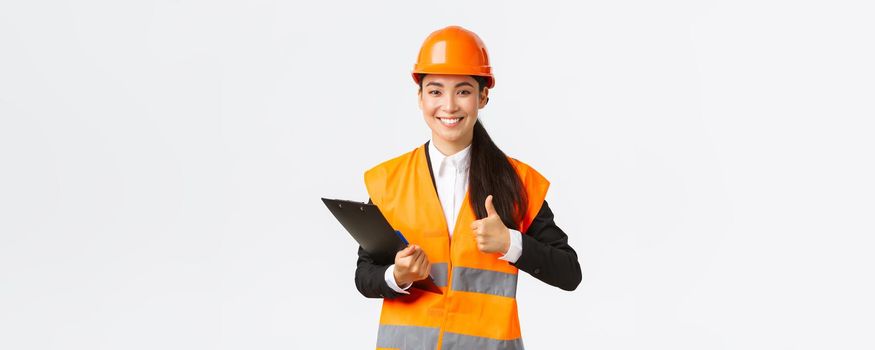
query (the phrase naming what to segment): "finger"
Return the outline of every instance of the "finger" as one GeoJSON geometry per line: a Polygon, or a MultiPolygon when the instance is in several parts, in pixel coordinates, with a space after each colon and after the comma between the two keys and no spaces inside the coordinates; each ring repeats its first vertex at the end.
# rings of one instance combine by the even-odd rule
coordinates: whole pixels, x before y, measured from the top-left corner
{"type": "Polygon", "coordinates": [[[485,240],[483,236],[479,234],[475,236],[475,242],[478,246],[479,245],[483,244],[485,240]]]}
{"type": "Polygon", "coordinates": [[[419,276],[420,280],[428,278],[430,275],[428,266],[424,266],[422,271],[420,272],[419,276]]]}
{"type": "Polygon", "coordinates": [[[478,250],[482,252],[485,252],[486,245],[484,244],[486,243],[480,242],[478,240],[477,246],[478,250]]]}
{"type": "Polygon", "coordinates": [[[400,258],[406,257],[412,255],[415,251],[415,250],[413,245],[410,245],[399,251],[398,256],[400,258]]]}
{"type": "Polygon", "coordinates": [[[411,266],[415,272],[420,272],[421,266],[424,260],[425,254],[420,251],[413,260],[411,266]]]}
{"type": "Polygon", "coordinates": [[[491,217],[494,216],[498,216],[498,214],[494,207],[493,202],[493,195],[488,195],[485,201],[485,205],[487,213],[487,216],[491,217]]]}
{"type": "Polygon", "coordinates": [[[487,234],[490,230],[490,228],[491,226],[485,223],[481,224],[481,226],[480,224],[475,232],[476,234],[483,235],[487,234]]]}
{"type": "Polygon", "coordinates": [[[479,234],[483,233],[484,229],[484,223],[482,222],[478,222],[472,229],[473,232],[477,234],[479,234]]]}
{"type": "Polygon", "coordinates": [[[427,254],[423,254],[422,260],[420,262],[421,276],[422,274],[426,275],[428,274],[430,267],[430,263],[427,254]]]}
{"type": "Polygon", "coordinates": [[[422,270],[420,274],[420,277],[424,279],[430,275],[431,264],[428,258],[427,254],[423,253],[423,261],[421,262],[422,266],[422,270]]]}
{"type": "MultiPolygon", "coordinates": [[[[417,247],[416,246],[413,250],[413,252],[410,256],[411,262],[415,262],[423,253],[421,249],[417,247]]],[[[410,265],[413,266],[413,264],[410,265]]]]}
{"type": "Polygon", "coordinates": [[[396,257],[395,261],[395,265],[399,267],[403,267],[405,270],[409,268],[412,260],[412,256],[409,254],[405,255],[401,255],[399,251],[399,255],[396,257]]]}
{"type": "Polygon", "coordinates": [[[423,250],[417,245],[413,245],[412,247],[412,251],[411,256],[414,260],[419,256],[422,254],[423,250]]]}

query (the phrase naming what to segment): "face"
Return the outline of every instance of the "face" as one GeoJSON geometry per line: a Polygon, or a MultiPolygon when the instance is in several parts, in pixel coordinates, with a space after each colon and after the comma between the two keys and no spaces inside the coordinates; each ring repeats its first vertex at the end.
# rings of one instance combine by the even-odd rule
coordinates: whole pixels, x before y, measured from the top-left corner
{"type": "Polygon", "coordinates": [[[422,89],[419,93],[419,106],[436,142],[451,145],[458,149],[466,147],[471,141],[473,137],[473,128],[476,122],[479,110],[486,105],[488,89],[484,89],[478,92],[479,84],[471,76],[463,75],[435,75],[429,74],[422,79],[422,89]]]}

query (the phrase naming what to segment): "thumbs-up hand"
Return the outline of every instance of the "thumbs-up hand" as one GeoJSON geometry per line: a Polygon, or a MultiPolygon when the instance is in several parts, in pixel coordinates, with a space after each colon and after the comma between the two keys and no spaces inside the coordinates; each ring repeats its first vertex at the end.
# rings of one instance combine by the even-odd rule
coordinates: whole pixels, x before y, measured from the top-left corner
{"type": "Polygon", "coordinates": [[[508,251],[510,243],[509,231],[502,221],[494,207],[492,201],[493,195],[488,195],[485,201],[485,205],[487,213],[487,217],[472,222],[471,227],[475,235],[478,249],[482,252],[487,253],[499,253],[504,254],[508,251]]]}

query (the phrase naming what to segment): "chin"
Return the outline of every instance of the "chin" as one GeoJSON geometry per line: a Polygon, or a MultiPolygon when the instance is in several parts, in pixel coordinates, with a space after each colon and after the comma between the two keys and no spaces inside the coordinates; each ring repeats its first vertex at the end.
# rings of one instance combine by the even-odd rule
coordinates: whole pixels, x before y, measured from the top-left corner
{"type": "Polygon", "coordinates": [[[467,133],[465,132],[454,132],[450,133],[442,132],[437,132],[438,136],[442,138],[442,139],[446,141],[455,143],[456,142],[462,140],[467,133]]]}

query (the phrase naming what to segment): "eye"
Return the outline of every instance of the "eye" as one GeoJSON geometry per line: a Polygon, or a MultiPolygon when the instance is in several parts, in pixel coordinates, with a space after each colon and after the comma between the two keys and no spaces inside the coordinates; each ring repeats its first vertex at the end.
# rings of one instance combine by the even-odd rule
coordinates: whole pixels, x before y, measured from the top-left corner
{"type": "Polygon", "coordinates": [[[437,96],[440,95],[441,92],[437,90],[430,90],[432,91],[428,91],[428,94],[433,96],[437,96]]]}
{"type": "Polygon", "coordinates": [[[459,91],[459,94],[464,95],[470,95],[471,93],[470,91],[466,90],[463,90],[459,91]]]}

